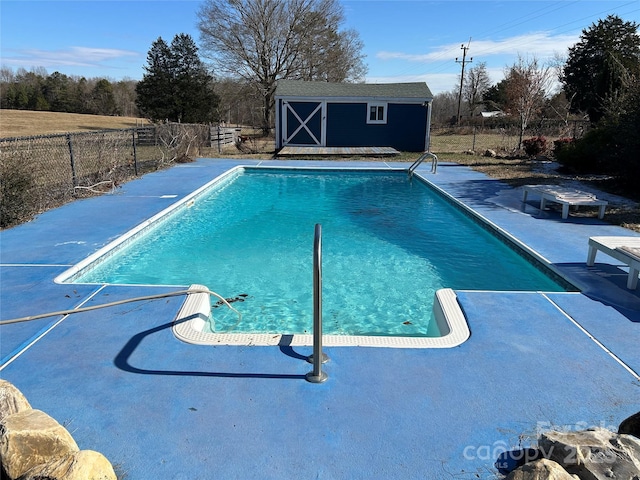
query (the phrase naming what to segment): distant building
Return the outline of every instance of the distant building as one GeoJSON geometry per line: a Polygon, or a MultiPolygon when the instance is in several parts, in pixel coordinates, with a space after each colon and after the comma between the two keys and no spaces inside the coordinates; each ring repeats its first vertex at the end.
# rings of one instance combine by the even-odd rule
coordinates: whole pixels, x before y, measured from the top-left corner
{"type": "Polygon", "coordinates": [[[488,118],[501,117],[506,116],[505,113],[499,110],[498,111],[482,112],[481,113],[482,118],[488,118]]]}

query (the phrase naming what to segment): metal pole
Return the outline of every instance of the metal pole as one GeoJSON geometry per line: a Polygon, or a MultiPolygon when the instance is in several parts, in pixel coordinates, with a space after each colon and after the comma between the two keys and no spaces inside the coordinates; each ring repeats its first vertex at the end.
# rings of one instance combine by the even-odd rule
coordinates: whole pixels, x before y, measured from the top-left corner
{"type": "Polygon", "coordinates": [[[328,376],[322,370],[322,363],[328,362],[328,357],[322,353],[322,267],[321,263],[322,239],[322,232],[320,223],[315,225],[313,269],[313,354],[308,359],[313,365],[313,371],[306,373],[306,380],[312,383],[321,383],[327,380],[328,376]]]}
{"type": "Polygon", "coordinates": [[[476,136],[476,127],[474,124],[473,129],[473,135],[472,148],[472,152],[475,152],[476,136]]]}
{"type": "Polygon", "coordinates": [[[77,185],[77,180],[76,173],[74,156],[72,143],[72,139],[71,134],[67,134],[66,137],[68,145],[70,157],[70,161],[72,177],[72,182],[74,187],[78,186],[77,185]]]}
{"type": "MultiPolygon", "coordinates": [[[[466,60],[466,55],[471,39],[470,37],[469,43],[466,47],[462,43],[461,48],[463,51],[463,56],[461,62],[456,57],[456,63],[462,63],[462,66],[460,84],[457,113],[456,122],[457,125],[460,125],[460,114],[462,94],[463,85],[464,79],[464,75],[466,60]]],[[[474,60],[471,58],[468,63],[472,62],[474,60]]]]}
{"type": "Polygon", "coordinates": [[[137,128],[134,128],[132,132],[132,144],[133,148],[134,166],[134,170],[135,176],[138,176],[138,168],[137,157],[136,142],[136,138],[137,128]]]}

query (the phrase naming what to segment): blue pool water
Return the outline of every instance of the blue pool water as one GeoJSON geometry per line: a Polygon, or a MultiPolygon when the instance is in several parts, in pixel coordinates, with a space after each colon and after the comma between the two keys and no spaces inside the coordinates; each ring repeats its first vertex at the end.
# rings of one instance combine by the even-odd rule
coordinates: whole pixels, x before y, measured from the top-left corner
{"type": "Polygon", "coordinates": [[[233,305],[243,314],[241,323],[231,311],[214,305],[212,331],[255,332],[289,334],[310,332],[312,322],[312,266],[314,225],[323,225],[323,312],[324,334],[438,336],[432,317],[433,293],[439,288],[516,291],[564,291],[563,286],[420,180],[409,181],[405,172],[375,172],[247,169],[230,181],[222,182],[197,198],[191,207],[182,209],[132,243],[73,280],[86,283],[185,285],[202,284],[233,301],[233,305]]]}

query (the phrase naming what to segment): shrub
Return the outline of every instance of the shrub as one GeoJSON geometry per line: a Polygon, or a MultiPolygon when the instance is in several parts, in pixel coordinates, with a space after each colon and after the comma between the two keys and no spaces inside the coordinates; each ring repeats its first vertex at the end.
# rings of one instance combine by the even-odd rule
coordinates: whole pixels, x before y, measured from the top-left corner
{"type": "Polygon", "coordinates": [[[18,162],[0,162],[0,228],[7,228],[13,226],[30,219],[35,213],[35,206],[30,194],[31,189],[34,183],[32,173],[26,163],[18,162]]]}
{"type": "Polygon", "coordinates": [[[565,137],[554,140],[553,144],[554,146],[553,151],[554,155],[556,155],[563,150],[565,150],[572,147],[575,141],[575,139],[567,137],[565,137]]]}
{"type": "Polygon", "coordinates": [[[570,171],[578,173],[611,173],[612,165],[608,160],[609,156],[608,152],[612,151],[612,144],[611,131],[608,129],[593,129],[586,133],[583,138],[576,140],[564,141],[568,139],[561,139],[554,143],[555,148],[554,153],[557,161],[564,167],[570,171]]]}
{"type": "Polygon", "coordinates": [[[523,140],[522,144],[525,152],[529,157],[534,157],[543,153],[546,149],[546,138],[543,136],[538,136],[523,140]]]}

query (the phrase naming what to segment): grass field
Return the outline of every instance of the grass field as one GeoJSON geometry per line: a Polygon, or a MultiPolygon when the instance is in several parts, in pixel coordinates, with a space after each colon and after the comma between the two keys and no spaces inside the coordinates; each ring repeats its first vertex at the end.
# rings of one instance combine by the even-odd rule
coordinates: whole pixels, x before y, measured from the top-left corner
{"type": "Polygon", "coordinates": [[[0,138],[29,136],[108,129],[119,129],[130,128],[140,125],[148,124],[148,120],[132,117],[106,116],[51,112],[1,109],[0,114],[0,138]]]}

